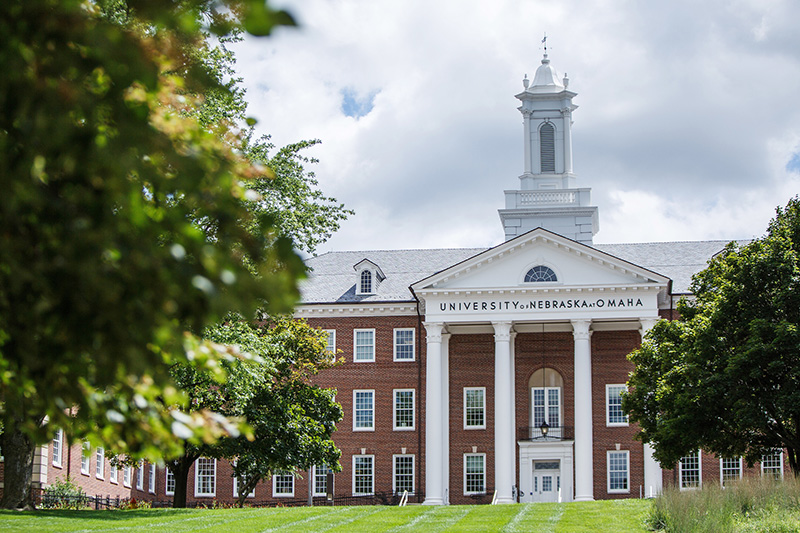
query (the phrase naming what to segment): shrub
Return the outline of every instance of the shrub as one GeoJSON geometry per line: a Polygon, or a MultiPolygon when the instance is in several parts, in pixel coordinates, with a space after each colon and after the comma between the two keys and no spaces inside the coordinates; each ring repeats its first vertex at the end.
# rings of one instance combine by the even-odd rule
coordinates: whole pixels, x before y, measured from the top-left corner
{"type": "Polygon", "coordinates": [[[81,509],[89,506],[89,499],[85,492],[79,487],[74,484],[69,477],[62,479],[58,479],[52,484],[46,487],[43,492],[41,506],[42,508],[57,509],[81,509]]]}

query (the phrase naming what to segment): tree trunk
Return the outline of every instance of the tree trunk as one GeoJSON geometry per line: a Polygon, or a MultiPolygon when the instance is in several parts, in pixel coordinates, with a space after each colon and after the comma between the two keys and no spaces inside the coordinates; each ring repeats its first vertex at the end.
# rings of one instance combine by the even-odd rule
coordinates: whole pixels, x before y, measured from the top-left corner
{"type": "Polygon", "coordinates": [[[251,478],[246,481],[246,483],[241,483],[242,479],[239,479],[238,490],[237,504],[239,508],[243,508],[244,503],[248,495],[253,491],[260,480],[260,478],[251,478]]]}
{"type": "Polygon", "coordinates": [[[197,457],[193,455],[191,456],[185,455],[175,460],[167,462],[167,465],[173,473],[175,480],[175,490],[173,498],[173,508],[185,508],[187,505],[187,495],[189,470],[197,457]]]}
{"type": "Polygon", "coordinates": [[[18,430],[18,420],[7,413],[4,419],[4,426],[2,436],[0,440],[4,457],[4,481],[3,496],[0,500],[0,508],[7,509],[15,509],[19,508],[34,509],[34,503],[31,492],[32,470],[35,444],[30,437],[18,430]]]}

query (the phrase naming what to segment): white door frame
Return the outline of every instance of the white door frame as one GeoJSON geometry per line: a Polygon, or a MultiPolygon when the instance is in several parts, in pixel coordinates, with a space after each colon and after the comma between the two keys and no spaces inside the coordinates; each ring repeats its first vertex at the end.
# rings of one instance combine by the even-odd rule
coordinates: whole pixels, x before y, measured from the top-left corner
{"type": "Polygon", "coordinates": [[[519,441],[520,487],[520,502],[532,502],[531,494],[533,487],[533,462],[538,461],[560,461],[561,486],[562,502],[568,502],[573,501],[573,472],[574,468],[573,455],[573,447],[574,441],[570,440],[540,442],[530,441],[519,441]]]}

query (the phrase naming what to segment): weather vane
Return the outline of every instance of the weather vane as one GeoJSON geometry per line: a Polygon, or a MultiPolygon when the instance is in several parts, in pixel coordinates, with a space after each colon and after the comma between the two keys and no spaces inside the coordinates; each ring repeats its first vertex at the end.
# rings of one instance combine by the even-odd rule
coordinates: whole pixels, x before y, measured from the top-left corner
{"type": "Polygon", "coordinates": [[[545,31],[542,41],[541,41],[544,46],[544,52],[546,55],[547,51],[547,46],[546,42],[547,38],[546,33],[545,31]]]}

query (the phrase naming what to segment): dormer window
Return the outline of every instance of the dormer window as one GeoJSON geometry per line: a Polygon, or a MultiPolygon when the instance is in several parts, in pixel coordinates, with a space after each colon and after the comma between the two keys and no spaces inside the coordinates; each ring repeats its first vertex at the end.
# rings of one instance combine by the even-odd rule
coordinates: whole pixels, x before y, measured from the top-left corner
{"type": "Polygon", "coordinates": [[[362,294],[372,294],[373,292],[372,288],[373,284],[372,282],[373,278],[371,271],[365,269],[361,272],[360,283],[360,287],[359,292],[362,294]]]}
{"type": "Polygon", "coordinates": [[[555,272],[549,267],[542,265],[537,265],[530,269],[525,275],[524,282],[528,283],[535,282],[554,282],[558,281],[555,272]]]}
{"type": "Polygon", "coordinates": [[[378,265],[367,259],[364,259],[352,267],[357,273],[357,277],[355,285],[356,294],[361,295],[366,295],[377,294],[379,285],[386,277],[378,265]]]}

